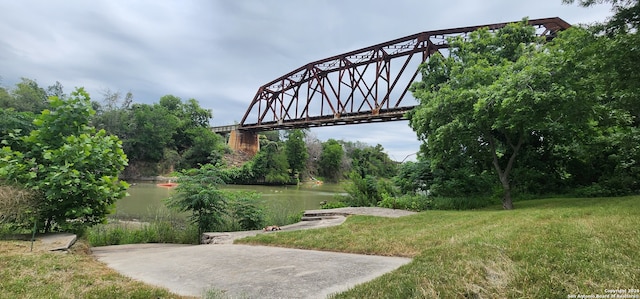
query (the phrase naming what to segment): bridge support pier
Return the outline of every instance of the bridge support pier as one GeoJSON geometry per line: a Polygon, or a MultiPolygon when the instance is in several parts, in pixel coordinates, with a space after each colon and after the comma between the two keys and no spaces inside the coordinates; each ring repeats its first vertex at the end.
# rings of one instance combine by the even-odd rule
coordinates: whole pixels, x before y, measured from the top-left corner
{"type": "Polygon", "coordinates": [[[231,149],[235,151],[241,151],[246,153],[254,157],[260,149],[258,135],[256,132],[250,131],[243,131],[235,129],[231,130],[228,143],[231,149]]]}

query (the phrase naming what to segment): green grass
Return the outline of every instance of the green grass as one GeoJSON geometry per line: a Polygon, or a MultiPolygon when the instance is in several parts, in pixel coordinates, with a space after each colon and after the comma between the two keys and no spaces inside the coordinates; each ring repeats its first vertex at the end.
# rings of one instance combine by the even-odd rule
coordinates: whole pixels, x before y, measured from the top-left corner
{"type": "Polygon", "coordinates": [[[92,227],[87,230],[86,235],[88,241],[91,246],[100,246],[130,244],[155,243],[199,244],[200,239],[197,227],[184,221],[157,221],[141,223],[120,221],[115,221],[107,224],[103,224],[92,227]]]}
{"type": "Polygon", "coordinates": [[[0,241],[0,298],[142,298],[191,298],[173,294],[165,289],[146,285],[140,282],[124,277],[89,255],[86,243],[78,242],[72,247],[73,253],[30,252],[30,242],[20,241],[0,241]]]}
{"type": "Polygon", "coordinates": [[[472,211],[429,211],[401,218],[383,218],[367,216],[350,216],[343,225],[319,230],[307,230],[260,235],[236,241],[240,243],[257,244],[378,255],[412,257],[411,263],[370,282],[358,286],[334,297],[339,298],[566,298],[570,295],[591,294],[604,294],[605,289],[627,289],[640,287],[640,196],[614,198],[588,198],[530,200],[516,203],[516,210],[504,211],[498,206],[472,211]]]}

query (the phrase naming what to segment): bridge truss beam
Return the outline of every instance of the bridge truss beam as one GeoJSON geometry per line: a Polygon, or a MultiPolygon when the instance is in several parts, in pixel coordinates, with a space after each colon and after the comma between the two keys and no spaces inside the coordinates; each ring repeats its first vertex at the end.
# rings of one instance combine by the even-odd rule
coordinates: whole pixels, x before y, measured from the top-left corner
{"type": "MultiPolygon", "coordinates": [[[[414,99],[406,100],[409,87],[419,76],[418,66],[427,60],[429,56],[448,48],[447,37],[464,36],[480,28],[488,28],[492,31],[502,28],[509,23],[492,24],[423,32],[309,63],[260,87],[244,116],[238,129],[242,130],[261,131],[280,129],[301,128],[399,120],[404,119],[404,114],[414,108],[417,103],[414,99]]],[[[529,19],[529,24],[537,28],[537,34],[548,39],[555,37],[557,31],[569,28],[569,24],[559,18],[529,19]]]]}

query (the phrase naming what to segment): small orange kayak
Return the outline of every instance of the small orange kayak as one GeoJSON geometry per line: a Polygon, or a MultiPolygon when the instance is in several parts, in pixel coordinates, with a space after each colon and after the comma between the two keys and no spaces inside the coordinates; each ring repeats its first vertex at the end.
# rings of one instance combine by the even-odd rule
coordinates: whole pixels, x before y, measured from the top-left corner
{"type": "Polygon", "coordinates": [[[168,182],[170,183],[160,183],[156,185],[159,187],[172,188],[178,186],[178,183],[174,183],[168,182]]]}

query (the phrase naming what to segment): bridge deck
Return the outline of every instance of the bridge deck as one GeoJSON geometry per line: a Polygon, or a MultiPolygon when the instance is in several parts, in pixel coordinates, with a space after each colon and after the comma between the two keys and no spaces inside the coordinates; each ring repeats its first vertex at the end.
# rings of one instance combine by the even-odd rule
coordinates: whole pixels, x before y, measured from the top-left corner
{"type": "Polygon", "coordinates": [[[276,121],[271,121],[259,123],[247,124],[237,127],[238,130],[257,131],[282,130],[302,128],[320,127],[327,126],[343,125],[379,122],[406,120],[405,114],[414,108],[415,106],[403,107],[381,110],[376,113],[371,111],[351,113],[331,116],[318,116],[299,119],[276,121]]]}

